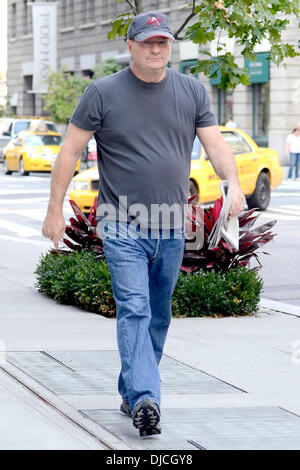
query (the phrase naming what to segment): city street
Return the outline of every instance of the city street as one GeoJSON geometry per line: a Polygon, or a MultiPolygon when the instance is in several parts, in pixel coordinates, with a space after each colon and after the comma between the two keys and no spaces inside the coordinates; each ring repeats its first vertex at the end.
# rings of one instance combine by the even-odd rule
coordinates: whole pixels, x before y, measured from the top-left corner
{"type": "MultiPolygon", "coordinates": [[[[264,297],[289,303],[300,305],[300,253],[299,249],[300,235],[300,181],[289,181],[285,179],[281,185],[273,191],[270,205],[267,211],[260,213],[258,224],[274,219],[278,221],[273,230],[277,235],[273,241],[260,250],[268,252],[270,256],[262,254],[260,258],[263,267],[260,273],[264,280],[264,297]]],[[[41,252],[45,252],[51,244],[41,236],[41,227],[46,211],[49,194],[50,174],[39,174],[22,177],[16,174],[10,175],[0,174],[0,238],[18,242],[22,241],[26,243],[35,244],[41,246],[41,252]]],[[[67,221],[73,213],[66,198],[64,206],[64,211],[67,221]]]]}

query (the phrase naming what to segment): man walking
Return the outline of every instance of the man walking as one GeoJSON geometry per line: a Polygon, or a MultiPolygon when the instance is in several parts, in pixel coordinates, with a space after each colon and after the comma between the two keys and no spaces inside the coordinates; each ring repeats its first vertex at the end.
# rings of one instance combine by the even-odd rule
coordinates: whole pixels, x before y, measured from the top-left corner
{"type": "Polygon", "coordinates": [[[117,337],[122,366],[117,387],[122,398],[121,411],[131,417],[141,436],[160,433],[160,380],[158,368],[171,318],[171,299],[180,269],[184,247],[184,206],[187,202],[191,156],[194,138],[198,135],[218,175],[230,182],[233,198],[231,214],[236,215],[244,209],[245,199],[240,189],[234,157],[219,132],[207,93],[200,81],[167,68],[170,57],[171,44],[174,39],[167,17],[159,12],[149,12],[135,17],[129,26],[127,45],[132,58],[131,66],[115,74],[95,81],[87,88],[74,112],[59,156],[52,173],[51,192],[47,216],[43,226],[43,235],[53,240],[56,247],[64,233],[65,223],[62,211],[63,201],[77,161],[92,134],[97,142],[100,183],[97,215],[106,258],[111,275],[117,314],[117,337]],[[170,208],[167,219],[158,209],[170,208]]]}

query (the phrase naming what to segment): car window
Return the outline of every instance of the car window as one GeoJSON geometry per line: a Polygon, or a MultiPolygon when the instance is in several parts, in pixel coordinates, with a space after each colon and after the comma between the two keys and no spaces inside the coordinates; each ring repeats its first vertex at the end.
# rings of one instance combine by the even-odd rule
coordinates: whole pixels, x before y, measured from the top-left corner
{"type": "Polygon", "coordinates": [[[47,130],[54,132],[57,132],[57,129],[55,125],[51,123],[46,123],[46,126],[47,130]]]}
{"type": "Polygon", "coordinates": [[[252,152],[252,149],[245,139],[240,134],[235,132],[223,131],[222,134],[223,137],[230,147],[234,155],[236,155],[248,153],[252,152]]]}
{"type": "Polygon", "coordinates": [[[29,127],[30,121],[19,121],[15,122],[15,134],[17,134],[22,131],[27,130],[29,127]]]}
{"type": "Polygon", "coordinates": [[[38,146],[42,145],[41,146],[45,145],[49,146],[54,145],[54,146],[61,145],[63,140],[61,136],[39,135],[31,135],[25,137],[25,145],[38,146]]]}
{"type": "Polygon", "coordinates": [[[201,153],[201,148],[202,146],[200,141],[198,137],[196,137],[194,141],[192,152],[192,154],[191,158],[194,159],[200,159],[201,153]]]}

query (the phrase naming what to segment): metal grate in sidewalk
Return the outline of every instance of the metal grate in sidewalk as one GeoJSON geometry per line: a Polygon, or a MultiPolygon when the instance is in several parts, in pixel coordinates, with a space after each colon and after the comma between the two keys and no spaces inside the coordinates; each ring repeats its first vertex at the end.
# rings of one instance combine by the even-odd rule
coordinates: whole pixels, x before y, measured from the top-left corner
{"type": "MultiPolygon", "coordinates": [[[[102,395],[117,394],[117,382],[120,366],[119,351],[80,351],[30,352],[7,352],[7,360],[45,387],[58,395],[102,395]]],[[[173,394],[224,394],[241,393],[241,390],[216,378],[178,362],[168,357],[163,356],[160,367],[162,393],[173,394]]]]}
{"type": "Polygon", "coordinates": [[[300,417],[278,407],[239,407],[235,408],[211,408],[177,409],[162,409],[162,434],[158,436],[152,436],[148,438],[140,438],[128,417],[122,415],[115,410],[81,410],[81,412],[106,428],[111,432],[116,434],[132,448],[138,450],[194,450],[198,449],[209,450],[300,450],[300,417]]]}

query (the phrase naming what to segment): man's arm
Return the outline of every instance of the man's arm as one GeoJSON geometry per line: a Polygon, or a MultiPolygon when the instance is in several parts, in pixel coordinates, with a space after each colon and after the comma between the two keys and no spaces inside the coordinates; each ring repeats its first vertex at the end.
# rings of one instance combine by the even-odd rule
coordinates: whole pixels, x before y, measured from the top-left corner
{"type": "Polygon", "coordinates": [[[65,138],[58,156],[52,171],[51,182],[50,201],[49,199],[47,214],[43,224],[42,231],[43,236],[52,240],[56,249],[58,247],[58,243],[63,236],[65,229],[65,220],[63,214],[63,203],[68,186],[74,174],[76,163],[94,131],[89,131],[81,129],[72,124],[69,124],[65,138]]]}
{"type": "Polygon", "coordinates": [[[232,205],[230,215],[237,215],[244,210],[245,204],[245,198],[241,190],[238,175],[237,165],[233,154],[230,148],[223,138],[217,126],[211,126],[209,127],[197,128],[197,135],[203,145],[217,175],[222,179],[226,179],[230,185],[232,193],[232,205]]]}

